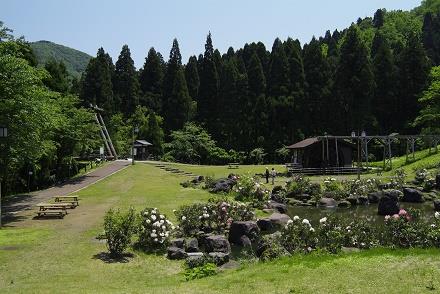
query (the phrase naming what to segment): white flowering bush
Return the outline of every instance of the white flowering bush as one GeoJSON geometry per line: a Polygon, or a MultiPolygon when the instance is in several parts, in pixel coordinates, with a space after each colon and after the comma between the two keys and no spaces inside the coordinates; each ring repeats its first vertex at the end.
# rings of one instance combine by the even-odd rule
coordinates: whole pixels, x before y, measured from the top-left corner
{"type": "Polygon", "coordinates": [[[289,220],[285,226],[281,231],[280,241],[283,247],[290,253],[307,253],[311,251],[316,248],[317,241],[315,228],[313,227],[308,219],[302,219],[297,216],[292,219],[294,220],[289,220]]]}
{"type": "Polygon", "coordinates": [[[346,197],[347,195],[345,192],[341,182],[337,181],[337,178],[328,177],[324,179],[323,184],[323,195],[326,197],[333,198],[336,200],[342,199],[346,197]]]}
{"type": "Polygon", "coordinates": [[[235,200],[240,201],[252,202],[256,208],[257,207],[261,206],[269,200],[270,195],[270,191],[264,188],[265,187],[259,183],[259,178],[248,175],[245,175],[237,178],[237,183],[234,188],[235,196],[235,200]]]}
{"type": "Polygon", "coordinates": [[[365,196],[372,192],[373,192],[377,191],[380,184],[380,181],[374,178],[369,178],[365,179],[354,179],[343,181],[342,182],[342,186],[345,194],[349,196],[365,196]]]}
{"type": "Polygon", "coordinates": [[[171,235],[175,228],[173,224],[169,221],[165,215],[160,213],[160,211],[156,208],[147,208],[140,212],[141,219],[139,231],[139,236],[138,245],[145,250],[149,251],[153,251],[165,248],[168,245],[171,235]]]}

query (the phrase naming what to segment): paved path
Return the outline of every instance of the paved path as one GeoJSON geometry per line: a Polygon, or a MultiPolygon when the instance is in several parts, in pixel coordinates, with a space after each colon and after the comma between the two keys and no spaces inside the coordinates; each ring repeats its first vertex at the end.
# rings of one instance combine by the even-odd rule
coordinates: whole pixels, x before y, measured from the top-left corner
{"type": "Polygon", "coordinates": [[[55,196],[66,195],[84,188],[108,176],[121,170],[130,164],[132,161],[123,160],[119,160],[110,163],[87,174],[50,188],[46,189],[47,190],[36,191],[29,194],[21,194],[10,197],[2,204],[2,220],[7,222],[12,221],[18,217],[17,213],[35,208],[35,205],[41,202],[48,201],[55,196]]]}

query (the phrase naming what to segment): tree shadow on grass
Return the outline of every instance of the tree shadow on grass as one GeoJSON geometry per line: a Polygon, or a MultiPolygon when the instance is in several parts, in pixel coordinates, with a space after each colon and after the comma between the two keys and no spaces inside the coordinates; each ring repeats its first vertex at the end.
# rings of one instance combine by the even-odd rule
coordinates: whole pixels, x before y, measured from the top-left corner
{"type": "Polygon", "coordinates": [[[135,256],[131,253],[123,253],[122,255],[118,256],[112,256],[110,253],[106,252],[100,252],[100,253],[93,255],[92,259],[98,259],[106,263],[127,263],[135,256]]]}

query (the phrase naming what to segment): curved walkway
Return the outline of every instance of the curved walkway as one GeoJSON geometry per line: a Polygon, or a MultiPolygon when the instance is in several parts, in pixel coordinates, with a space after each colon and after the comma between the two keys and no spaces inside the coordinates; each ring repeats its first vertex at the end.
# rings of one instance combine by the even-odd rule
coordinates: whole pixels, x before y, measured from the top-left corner
{"type": "Polygon", "coordinates": [[[21,194],[9,197],[5,201],[2,206],[2,221],[7,222],[16,221],[21,218],[17,215],[21,212],[35,208],[35,205],[41,202],[47,201],[56,196],[66,195],[80,190],[105,178],[123,169],[132,163],[131,161],[123,160],[117,160],[84,175],[47,189],[33,192],[26,194],[21,194]]]}

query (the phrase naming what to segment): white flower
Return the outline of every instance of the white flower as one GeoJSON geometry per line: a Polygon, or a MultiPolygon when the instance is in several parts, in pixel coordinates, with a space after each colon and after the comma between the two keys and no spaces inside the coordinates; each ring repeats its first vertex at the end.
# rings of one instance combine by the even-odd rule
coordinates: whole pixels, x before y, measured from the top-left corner
{"type": "Polygon", "coordinates": [[[165,234],[164,233],[160,233],[159,236],[163,237],[165,234]]]}
{"type": "Polygon", "coordinates": [[[364,246],[365,246],[365,243],[362,243],[359,245],[364,246]]]}
{"type": "Polygon", "coordinates": [[[185,221],[186,220],[186,216],[182,216],[182,221],[185,221]]]}
{"type": "Polygon", "coordinates": [[[171,230],[174,230],[175,228],[175,226],[171,226],[171,230]]]}
{"type": "Polygon", "coordinates": [[[300,219],[299,216],[294,216],[293,219],[295,221],[300,219]]]}
{"type": "Polygon", "coordinates": [[[144,216],[148,216],[148,211],[145,211],[144,214],[144,216]]]}
{"type": "Polygon", "coordinates": [[[167,228],[164,226],[161,227],[163,231],[164,230],[167,228]]]}
{"type": "Polygon", "coordinates": [[[152,233],[156,233],[156,229],[155,231],[153,228],[152,233]]]}
{"type": "Polygon", "coordinates": [[[312,226],[310,229],[311,232],[315,232],[315,230],[312,226]]]}
{"type": "Polygon", "coordinates": [[[165,235],[165,237],[168,237],[169,236],[169,232],[166,232],[165,235]]]}
{"type": "Polygon", "coordinates": [[[160,219],[164,219],[164,215],[160,215],[160,219]]]}
{"type": "Polygon", "coordinates": [[[209,218],[209,214],[205,213],[207,214],[203,214],[204,219],[205,218],[209,218]]]}
{"type": "Polygon", "coordinates": [[[325,223],[327,221],[327,217],[323,217],[325,218],[322,218],[318,221],[322,224],[325,223]]]}
{"type": "Polygon", "coordinates": [[[292,220],[288,220],[287,225],[289,225],[293,223],[293,221],[292,220]]]}
{"type": "Polygon", "coordinates": [[[157,234],[153,233],[152,233],[149,235],[153,238],[157,237],[157,234]]]}
{"type": "Polygon", "coordinates": [[[146,221],[149,225],[151,222],[148,218],[146,221]]]}
{"type": "Polygon", "coordinates": [[[199,216],[199,219],[202,219],[202,216],[199,216]]]}
{"type": "Polygon", "coordinates": [[[155,237],[154,242],[158,242],[158,239],[156,238],[155,237]]]}
{"type": "Polygon", "coordinates": [[[435,217],[436,219],[440,219],[440,212],[435,212],[435,217]]]}
{"type": "Polygon", "coordinates": [[[160,220],[159,224],[160,222],[160,225],[164,224],[164,220],[160,220]]]}
{"type": "Polygon", "coordinates": [[[154,222],[156,220],[156,216],[155,215],[151,215],[151,218],[154,222]]]}
{"type": "Polygon", "coordinates": [[[173,213],[177,212],[176,211],[176,209],[173,209],[173,213]]]}
{"type": "Polygon", "coordinates": [[[431,224],[431,227],[434,228],[437,226],[435,224],[431,224]]]}
{"type": "Polygon", "coordinates": [[[310,227],[310,223],[309,220],[305,219],[303,219],[302,223],[305,224],[309,225],[310,227]]]}
{"type": "Polygon", "coordinates": [[[166,220],[167,225],[168,224],[172,224],[171,223],[169,220],[166,220]]]}

